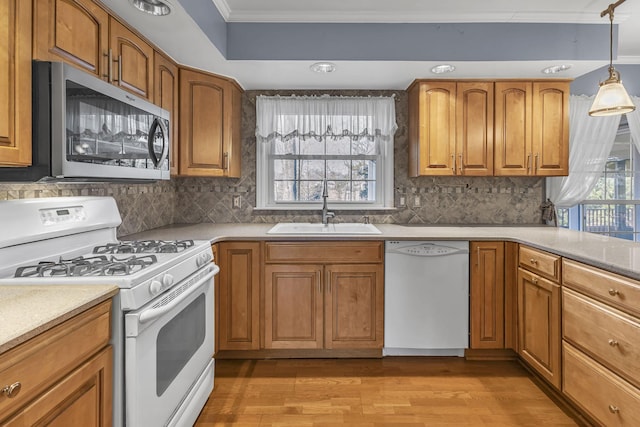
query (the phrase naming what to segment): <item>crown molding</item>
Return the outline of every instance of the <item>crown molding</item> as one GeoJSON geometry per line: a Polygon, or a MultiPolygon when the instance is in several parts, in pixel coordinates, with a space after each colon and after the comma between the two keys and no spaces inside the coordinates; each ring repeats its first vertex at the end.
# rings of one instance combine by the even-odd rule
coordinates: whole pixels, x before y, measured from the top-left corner
{"type": "Polygon", "coordinates": [[[230,21],[230,17],[232,13],[231,9],[228,4],[226,0],[212,0],[212,1],[225,21],[229,22],[230,21]]]}

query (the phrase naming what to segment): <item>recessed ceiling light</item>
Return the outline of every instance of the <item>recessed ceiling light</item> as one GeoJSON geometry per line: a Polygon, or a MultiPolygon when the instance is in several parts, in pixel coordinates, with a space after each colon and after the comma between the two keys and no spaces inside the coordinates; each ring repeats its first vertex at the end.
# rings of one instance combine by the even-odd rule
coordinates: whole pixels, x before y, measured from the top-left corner
{"type": "Polygon", "coordinates": [[[561,65],[557,65],[544,68],[544,69],[540,71],[545,74],[554,74],[562,72],[567,70],[571,68],[573,66],[570,64],[559,64],[561,65]]]}
{"type": "Polygon", "coordinates": [[[310,67],[311,70],[318,73],[330,73],[336,70],[336,65],[330,62],[318,62],[313,64],[310,67]]]}
{"type": "Polygon", "coordinates": [[[456,67],[452,65],[448,64],[440,64],[442,65],[433,66],[435,67],[431,68],[431,72],[435,74],[440,74],[452,72],[456,69],[456,67]]]}
{"type": "Polygon", "coordinates": [[[150,14],[154,16],[167,16],[171,11],[170,3],[165,0],[130,0],[131,4],[137,9],[143,12],[150,14]]]}

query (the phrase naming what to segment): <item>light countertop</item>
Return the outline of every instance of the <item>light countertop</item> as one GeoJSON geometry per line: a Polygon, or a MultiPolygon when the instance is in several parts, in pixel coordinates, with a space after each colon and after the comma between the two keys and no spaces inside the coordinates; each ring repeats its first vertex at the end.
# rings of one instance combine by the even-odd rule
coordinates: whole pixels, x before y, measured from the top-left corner
{"type": "Polygon", "coordinates": [[[236,240],[305,240],[309,241],[320,240],[483,240],[504,240],[522,243],[633,278],[640,279],[640,244],[622,239],[560,228],[544,226],[463,226],[455,225],[447,226],[375,224],[383,234],[371,235],[275,235],[267,233],[274,224],[235,223],[231,224],[199,223],[201,224],[176,224],[147,231],[124,237],[123,240],[132,239],[193,239],[208,240],[213,242],[236,240]]]}
{"type": "Polygon", "coordinates": [[[72,286],[56,285],[40,286],[30,285],[13,285],[9,286],[0,286],[0,354],[57,325],[115,295],[118,291],[118,287],[110,285],[72,286]]]}

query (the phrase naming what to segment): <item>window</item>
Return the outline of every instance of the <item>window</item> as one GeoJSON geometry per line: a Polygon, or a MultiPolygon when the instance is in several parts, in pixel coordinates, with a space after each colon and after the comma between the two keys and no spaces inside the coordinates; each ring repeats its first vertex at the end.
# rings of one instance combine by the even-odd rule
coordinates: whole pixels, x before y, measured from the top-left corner
{"type": "Polygon", "coordinates": [[[558,209],[558,224],[563,227],[612,236],[635,241],[640,241],[640,154],[633,142],[627,126],[623,124],[619,130],[603,172],[589,196],[581,203],[571,208],[563,209],[558,209]]]}
{"type": "Polygon", "coordinates": [[[257,207],[271,209],[318,209],[322,201],[323,191],[326,185],[330,206],[335,209],[377,209],[393,207],[393,134],[396,130],[394,98],[296,97],[260,97],[257,101],[257,207]]]}

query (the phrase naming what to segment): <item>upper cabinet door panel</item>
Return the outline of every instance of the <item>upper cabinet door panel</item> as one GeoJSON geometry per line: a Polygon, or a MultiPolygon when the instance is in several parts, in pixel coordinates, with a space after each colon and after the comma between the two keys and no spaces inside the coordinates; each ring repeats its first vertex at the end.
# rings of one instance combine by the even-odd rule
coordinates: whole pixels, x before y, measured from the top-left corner
{"type": "Polygon", "coordinates": [[[456,86],[455,82],[441,82],[420,84],[419,105],[419,132],[418,136],[419,152],[419,175],[455,175],[454,167],[455,153],[455,112],[456,86]]]}
{"type": "Polygon", "coordinates": [[[178,144],[179,138],[178,108],[179,102],[178,96],[179,92],[178,69],[177,65],[156,51],[154,59],[155,68],[154,85],[154,90],[155,104],[170,112],[171,116],[171,126],[170,133],[171,141],[170,164],[170,171],[171,175],[178,175],[178,170],[179,148],[178,144]]]}
{"type": "Polygon", "coordinates": [[[495,82],[495,175],[529,175],[531,168],[531,111],[532,103],[531,82],[495,82]]]}
{"type": "Polygon", "coordinates": [[[457,167],[458,174],[463,175],[489,176],[493,174],[493,136],[494,110],[493,106],[494,100],[494,90],[492,82],[462,82],[457,84],[456,119],[457,135],[456,139],[457,167]]]}
{"type": "Polygon", "coordinates": [[[111,19],[110,28],[112,56],[113,63],[110,65],[116,69],[112,74],[112,78],[113,82],[128,91],[139,96],[153,101],[153,89],[152,85],[154,72],[153,63],[154,51],[152,47],[128,29],[115,20],[111,19]]]}
{"type": "Polygon", "coordinates": [[[533,87],[533,146],[534,168],[535,174],[539,176],[559,176],[568,175],[569,139],[569,82],[534,82],[533,87]]]}
{"type": "Polygon", "coordinates": [[[0,165],[15,166],[29,166],[32,160],[31,147],[31,48],[32,37],[31,28],[32,9],[30,1],[20,0],[5,0],[0,3],[0,73],[1,77],[0,82],[0,165]]]}
{"type": "Polygon", "coordinates": [[[181,122],[180,167],[181,174],[212,176],[222,176],[224,172],[223,168],[224,152],[224,131],[223,112],[224,88],[220,79],[201,73],[188,70],[180,70],[180,118],[181,122]]]}
{"type": "Polygon", "coordinates": [[[108,14],[93,2],[89,0],[39,0],[34,2],[35,7],[34,32],[34,58],[44,60],[62,60],[102,78],[107,76],[105,68],[109,29],[108,14]]]}

